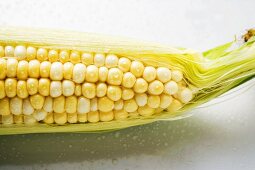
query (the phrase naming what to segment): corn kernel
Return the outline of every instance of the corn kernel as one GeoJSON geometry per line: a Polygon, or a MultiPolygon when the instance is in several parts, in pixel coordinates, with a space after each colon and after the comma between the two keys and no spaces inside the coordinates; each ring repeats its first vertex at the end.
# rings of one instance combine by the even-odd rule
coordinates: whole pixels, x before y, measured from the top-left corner
{"type": "Polygon", "coordinates": [[[91,99],[95,97],[96,95],[96,85],[93,83],[83,83],[82,88],[82,92],[83,96],[84,96],[89,99],[91,99]]]}
{"type": "Polygon", "coordinates": [[[23,80],[27,79],[28,75],[28,69],[29,65],[28,62],[23,60],[24,61],[19,61],[17,68],[17,78],[19,79],[23,79],[23,80]]]}
{"type": "Polygon", "coordinates": [[[11,98],[12,97],[16,96],[17,86],[17,80],[12,78],[7,78],[5,81],[5,90],[6,96],[11,98]]]}
{"type": "Polygon", "coordinates": [[[17,73],[18,60],[13,58],[9,58],[7,61],[6,66],[7,66],[6,68],[7,72],[6,73],[7,77],[16,77],[17,73]]]}
{"type": "Polygon", "coordinates": [[[33,95],[37,93],[38,91],[39,82],[38,79],[32,78],[28,78],[27,83],[27,90],[29,94],[29,95],[33,95]]]}
{"type": "Polygon", "coordinates": [[[86,81],[89,82],[97,82],[98,80],[98,72],[99,72],[98,68],[94,65],[91,65],[87,66],[86,72],[86,74],[85,78],[86,76],[86,81]]]}
{"type": "Polygon", "coordinates": [[[36,58],[40,61],[46,61],[48,58],[48,54],[47,50],[43,48],[39,48],[37,51],[36,58]]]}
{"type": "Polygon", "coordinates": [[[36,78],[38,78],[40,75],[40,62],[37,60],[33,60],[29,61],[28,69],[28,73],[29,77],[36,78]]]}
{"type": "Polygon", "coordinates": [[[23,80],[19,80],[17,83],[17,96],[24,99],[25,98],[27,98],[29,94],[28,95],[27,86],[27,82],[23,80]]]}
{"type": "Polygon", "coordinates": [[[40,65],[40,77],[46,78],[50,77],[51,63],[48,61],[43,61],[40,65]]]}

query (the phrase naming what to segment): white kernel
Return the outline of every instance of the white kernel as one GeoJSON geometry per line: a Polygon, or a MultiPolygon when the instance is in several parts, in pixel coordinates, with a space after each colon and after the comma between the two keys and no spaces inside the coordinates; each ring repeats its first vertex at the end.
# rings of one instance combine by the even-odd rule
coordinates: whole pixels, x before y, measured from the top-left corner
{"type": "Polygon", "coordinates": [[[105,55],[103,54],[95,54],[94,59],[94,64],[98,67],[104,66],[105,60],[105,55]]]}
{"type": "Polygon", "coordinates": [[[84,97],[79,97],[78,100],[77,106],[77,110],[78,114],[84,114],[89,112],[90,110],[90,100],[84,97]]]}
{"type": "Polygon", "coordinates": [[[108,54],[105,59],[105,66],[108,68],[116,67],[118,64],[118,57],[116,55],[112,54],[108,54]]]}
{"type": "Polygon", "coordinates": [[[135,97],[136,102],[138,106],[145,106],[147,104],[147,100],[148,100],[147,94],[143,93],[139,94],[136,94],[135,97]]]}
{"type": "Polygon", "coordinates": [[[24,46],[16,46],[14,52],[14,57],[17,57],[18,60],[22,60],[26,59],[26,47],[24,46]]]}
{"type": "Polygon", "coordinates": [[[164,84],[165,87],[164,88],[164,93],[171,95],[173,95],[177,93],[178,91],[178,87],[177,83],[173,81],[170,81],[164,84]]]}
{"type": "Polygon", "coordinates": [[[172,72],[172,76],[171,76],[173,81],[178,82],[179,82],[183,79],[183,75],[181,71],[177,70],[173,70],[172,72]]]}
{"type": "Polygon", "coordinates": [[[75,64],[73,70],[73,74],[72,78],[73,76],[73,81],[76,83],[81,83],[85,80],[86,70],[86,66],[84,64],[78,63],[79,64],[75,64]]]}
{"type": "Polygon", "coordinates": [[[69,80],[64,80],[62,83],[63,95],[66,96],[70,96],[74,94],[75,86],[74,82],[69,80]]]}
{"type": "Polygon", "coordinates": [[[157,79],[163,83],[164,83],[170,80],[171,78],[171,71],[167,68],[163,67],[159,67],[157,70],[157,79]]]}
{"type": "Polygon", "coordinates": [[[51,66],[50,72],[50,76],[51,80],[62,80],[63,78],[63,66],[61,62],[53,62],[51,66]]]}
{"type": "Polygon", "coordinates": [[[50,87],[50,96],[53,97],[59,97],[62,93],[62,83],[59,81],[52,81],[50,87]]]}

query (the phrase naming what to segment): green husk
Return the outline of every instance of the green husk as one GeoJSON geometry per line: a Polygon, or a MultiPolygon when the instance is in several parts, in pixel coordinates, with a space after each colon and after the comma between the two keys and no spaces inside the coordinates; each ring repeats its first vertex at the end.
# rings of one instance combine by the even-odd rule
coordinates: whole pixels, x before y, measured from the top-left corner
{"type": "Polygon", "coordinates": [[[147,64],[155,66],[164,66],[173,69],[180,69],[184,74],[185,80],[194,93],[194,99],[189,103],[185,105],[182,109],[175,113],[171,113],[164,111],[149,117],[130,118],[124,121],[99,122],[95,124],[91,123],[80,124],[54,125],[49,125],[41,123],[34,125],[0,125],[0,135],[7,134],[40,133],[63,132],[101,132],[120,129],[133,126],[149,123],[159,120],[174,120],[183,118],[188,116],[187,111],[211,100],[234,88],[255,77],[255,37],[252,38],[247,42],[234,49],[231,48],[238,43],[236,40],[223,45],[201,53],[188,49],[171,47],[153,43],[142,42],[124,38],[112,37],[103,35],[57,30],[22,29],[20,28],[0,28],[0,45],[19,45],[21,44],[50,49],[56,49],[77,50],[82,52],[109,53],[113,53],[121,56],[125,56],[133,59],[140,60],[147,64]]]}

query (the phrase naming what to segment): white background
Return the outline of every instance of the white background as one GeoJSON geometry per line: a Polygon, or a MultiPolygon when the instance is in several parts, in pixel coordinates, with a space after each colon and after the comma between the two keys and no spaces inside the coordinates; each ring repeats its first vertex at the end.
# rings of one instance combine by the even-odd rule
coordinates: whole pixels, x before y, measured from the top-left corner
{"type": "MultiPolygon", "coordinates": [[[[255,169],[255,95],[254,80],[243,86],[240,90],[225,97],[216,100],[208,106],[193,111],[194,116],[186,119],[172,122],[159,122],[139,127],[135,127],[115,132],[99,134],[44,134],[5,136],[0,136],[0,169],[124,169],[197,169],[225,169],[255,169]]],[[[255,26],[254,12],[255,0],[209,0],[205,1],[179,0],[172,1],[162,0],[128,0],[124,1],[116,0],[72,0],[26,1],[2,0],[0,4],[0,25],[56,28],[94,32],[125,36],[129,37],[196,49],[202,51],[227,42],[233,40],[235,34],[239,34],[246,29],[255,26]]]]}

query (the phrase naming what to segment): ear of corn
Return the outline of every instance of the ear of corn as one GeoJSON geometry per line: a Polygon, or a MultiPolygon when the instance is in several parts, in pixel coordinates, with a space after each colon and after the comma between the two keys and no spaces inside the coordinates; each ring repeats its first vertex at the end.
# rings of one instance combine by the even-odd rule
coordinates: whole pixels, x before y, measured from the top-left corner
{"type": "Polygon", "coordinates": [[[222,94],[254,77],[255,73],[255,39],[253,38],[236,49],[230,49],[235,41],[205,52],[201,54],[192,50],[176,48],[154,44],[99,35],[64,31],[5,28],[0,28],[0,115],[1,119],[0,134],[5,134],[63,132],[87,132],[112,130],[149,123],[158,120],[173,120],[188,116],[184,112],[208,101],[222,94]]]}

